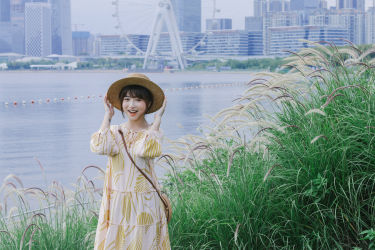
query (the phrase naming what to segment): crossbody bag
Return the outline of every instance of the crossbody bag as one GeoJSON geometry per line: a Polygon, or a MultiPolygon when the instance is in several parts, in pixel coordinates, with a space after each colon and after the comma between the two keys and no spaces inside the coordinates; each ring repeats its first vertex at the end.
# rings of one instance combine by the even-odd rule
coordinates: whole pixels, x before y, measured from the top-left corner
{"type": "Polygon", "coordinates": [[[167,195],[159,190],[153,182],[143,171],[135,162],[133,158],[131,156],[128,150],[127,145],[124,138],[123,132],[120,129],[118,130],[122,138],[124,145],[126,151],[129,158],[134,165],[139,171],[150,183],[153,186],[161,200],[164,205],[165,214],[167,219],[167,222],[168,224],[172,216],[172,209],[170,201],[167,195]]]}

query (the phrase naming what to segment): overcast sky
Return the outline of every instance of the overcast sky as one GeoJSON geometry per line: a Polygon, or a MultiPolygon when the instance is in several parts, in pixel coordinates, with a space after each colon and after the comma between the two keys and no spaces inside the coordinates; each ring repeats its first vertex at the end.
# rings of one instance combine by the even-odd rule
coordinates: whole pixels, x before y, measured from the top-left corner
{"type": "MultiPolygon", "coordinates": [[[[114,28],[117,22],[113,16],[111,15],[116,12],[112,4],[111,4],[113,0],[71,0],[73,31],[78,30],[86,30],[95,34],[99,33],[104,34],[116,34],[119,32],[114,28]]],[[[233,29],[244,29],[244,17],[249,16],[253,14],[252,6],[253,0],[216,0],[217,9],[220,9],[220,12],[216,14],[216,17],[232,18],[233,25],[233,29]]],[[[205,19],[212,17],[213,4],[213,0],[202,0],[202,27],[205,19]]],[[[122,2],[133,2],[143,3],[149,1],[158,1],[156,0],[119,0],[122,2]]],[[[328,0],[328,5],[331,6],[335,5],[336,0],[328,0]]],[[[372,6],[372,0],[366,0],[367,6],[372,6]]]]}

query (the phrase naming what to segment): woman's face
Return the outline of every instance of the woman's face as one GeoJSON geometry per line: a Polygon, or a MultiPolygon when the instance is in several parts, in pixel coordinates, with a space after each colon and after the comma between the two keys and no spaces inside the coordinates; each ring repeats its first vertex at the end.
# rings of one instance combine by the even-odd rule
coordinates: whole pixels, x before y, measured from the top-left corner
{"type": "Polygon", "coordinates": [[[147,106],[145,101],[144,100],[137,97],[131,97],[127,94],[124,98],[122,104],[123,110],[124,112],[127,116],[129,120],[136,121],[141,118],[143,118],[146,112],[146,110],[147,106]]]}

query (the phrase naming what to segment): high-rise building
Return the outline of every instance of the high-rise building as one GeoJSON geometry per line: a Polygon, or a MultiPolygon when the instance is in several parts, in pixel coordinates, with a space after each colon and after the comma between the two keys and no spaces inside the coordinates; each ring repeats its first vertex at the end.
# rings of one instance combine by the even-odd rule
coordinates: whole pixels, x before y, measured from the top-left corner
{"type": "Polygon", "coordinates": [[[27,0],[11,0],[10,4],[11,8],[11,22],[12,44],[12,51],[16,53],[23,54],[25,54],[25,2],[27,2],[27,0]]]}
{"type": "Polygon", "coordinates": [[[0,22],[0,53],[12,52],[12,39],[11,26],[10,22],[0,22]]]}
{"type": "Polygon", "coordinates": [[[207,55],[242,56],[248,56],[249,50],[249,32],[241,30],[224,30],[220,31],[213,31],[208,34],[206,40],[206,49],[205,54],[207,55]]]}
{"type": "Polygon", "coordinates": [[[263,17],[259,16],[251,16],[249,17],[245,17],[245,30],[248,31],[262,31],[263,29],[263,17]]]}
{"type": "Polygon", "coordinates": [[[371,7],[366,14],[366,26],[365,30],[366,36],[366,44],[374,44],[375,42],[375,6],[373,7],[371,7]]]}
{"type": "Polygon", "coordinates": [[[71,19],[71,13],[70,0],[50,0],[52,11],[52,53],[62,55],[72,55],[72,42],[71,19]]]}
{"type": "Polygon", "coordinates": [[[261,31],[252,31],[250,32],[249,33],[249,38],[248,55],[251,56],[258,56],[263,55],[263,32],[261,31]]]}
{"type": "MultiPolygon", "coordinates": [[[[182,48],[185,53],[193,49],[194,47],[196,52],[201,52],[202,48],[200,44],[199,45],[200,42],[203,38],[204,34],[199,32],[182,32],[180,33],[182,48]]],[[[159,41],[156,49],[156,53],[160,55],[168,55],[168,56],[172,55],[172,49],[169,34],[167,33],[161,33],[159,41]]]]}
{"type": "Polygon", "coordinates": [[[26,55],[31,56],[44,57],[50,55],[52,51],[51,46],[52,46],[51,23],[51,6],[49,3],[39,2],[32,2],[28,3],[25,3],[25,49],[26,55]]]}
{"type": "Polygon", "coordinates": [[[365,11],[365,0],[336,0],[336,8],[339,9],[356,9],[363,12],[365,11]]]}
{"type": "Polygon", "coordinates": [[[11,32],[10,11],[10,0],[0,0],[0,53],[9,52],[13,51],[12,50],[12,42],[11,32]]]}
{"type": "Polygon", "coordinates": [[[76,32],[72,32],[72,43],[73,55],[76,56],[89,56],[93,54],[93,36],[87,31],[74,31],[76,32]]]}
{"type": "Polygon", "coordinates": [[[0,22],[10,22],[10,0],[0,0],[0,22]]]}
{"type": "Polygon", "coordinates": [[[267,12],[267,13],[263,20],[263,37],[264,47],[263,45],[265,55],[269,55],[270,51],[270,38],[271,40],[270,28],[277,27],[301,26],[304,24],[304,16],[303,12],[293,11],[289,11],[291,12],[267,12]]]}
{"type": "Polygon", "coordinates": [[[190,1],[182,0],[171,0],[172,5],[176,16],[176,19],[179,31],[188,32],[201,32],[201,0],[188,0],[190,1]]]}
{"type": "Polygon", "coordinates": [[[264,16],[267,11],[267,2],[264,0],[253,0],[253,16],[256,17],[260,17],[264,16]]]}
{"type": "Polygon", "coordinates": [[[356,44],[361,44],[365,43],[366,38],[365,31],[365,22],[366,20],[364,12],[354,9],[340,9],[338,10],[333,10],[315,13],[315,14],[310,16],[309,23],[311,25],[320,25],[340,27],[347,29],[348,35],[348,40],[356,44]]]}
{"type": "Polygon", "coordinates": [[[292,11],[295,10],[310,10],[326,8],[327,3],[326,0],[291,0],[290,3],[290,8],[292,11]]]}
{"type": "Polygon", "coordinates": [[[287,51],[291,51],[295,52],[303,48],[311,47],[315,46],[305,42],[302,40],[306,40],[316,42],[324,41],[333,42],[338,46],[342,46],[346,45],[344,39],[348,39],[348,34],[347,29],[341,27],[319,26],[294,26],[292,27],[276,27],[270,28],[270,49],[269,55],[279,56],[283,56],[291,54],[287,51]]]}
{"type": "Polygon", "coordinates": [[[206,19],[206,29],[207,31],[218,30],[228,30],[232,29],[232,19],[226,18],[215,18],[213,19],[206,19]]]}
{"type": "Polygon", "coordinates": [[[266,0],[266,12],[276,12],[285,11],[289,11],[290,7],[290,2],[285,0],[266,0]]]}
{"type": "MultiPolygon", "coordinates": [[[[106,56],[127,55],[136,55],[137,51],[131,43],[124,37],[117,35],[102,35],[97,37],[94,43],[94,54],[97,56],[106,56]]],[[[143,51],[146,51],[149,38],[149,35],[144,35],[132,34],[127,37],[135,46],[143,51]]]]}

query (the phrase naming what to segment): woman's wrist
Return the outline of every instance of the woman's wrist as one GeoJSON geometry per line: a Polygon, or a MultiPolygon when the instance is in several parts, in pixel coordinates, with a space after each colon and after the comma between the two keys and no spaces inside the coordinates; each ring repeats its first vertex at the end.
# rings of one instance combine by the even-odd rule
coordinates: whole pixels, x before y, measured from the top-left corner
{"type": "Polygon", "coordinates": [[[154,121],[151,127],[151,130],[159,130],[159,129],[161,122],[161,117],[156,117],[155,116],[154,121]]]}
{"type": "Polygon", "coordinates": [[[112,116],[111,114],[106,112],[104,116],[104,119],[109,120],[107,121],[111,122],[112,116]]]}

